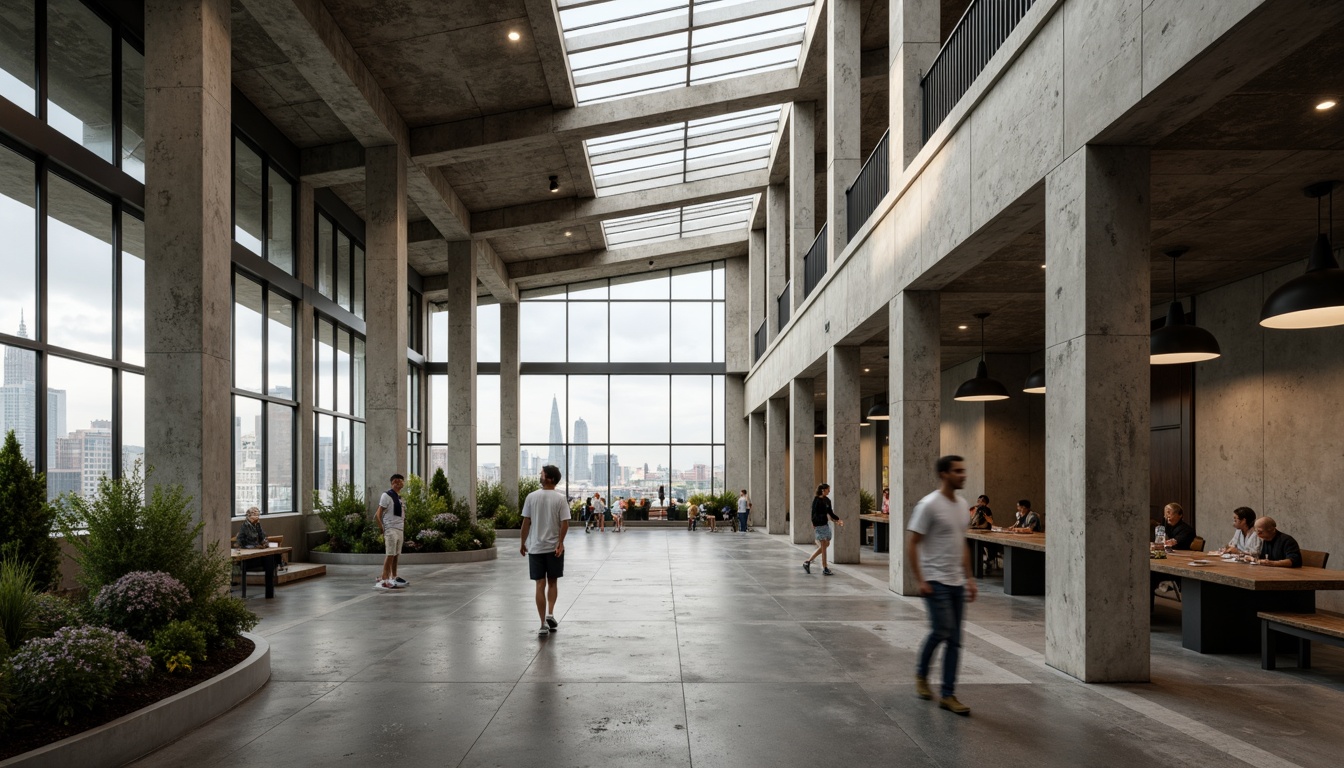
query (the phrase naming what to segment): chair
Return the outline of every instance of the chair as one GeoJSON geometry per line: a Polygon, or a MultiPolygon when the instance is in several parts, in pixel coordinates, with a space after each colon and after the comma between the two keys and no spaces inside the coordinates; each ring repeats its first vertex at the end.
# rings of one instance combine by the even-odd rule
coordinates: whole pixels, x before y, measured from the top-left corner
{"type": "Polygon", "coordinates": [[[1300,552],[1302,559],[1302,565],[1306,567],[1314,567],[1325,568],[1329,557],[1329,552],[1302,549],[1300,552]]]}
{"type": "Polygon", "coordinates": [[[1190,551],[1195,552],[1204,552],[1205,548],[1205,539],[1199,536],[1195,536],[1190,546],[1190,551]]]}
{"type": "MultiPolygon", "coordinates": [[[[280,556],[280,561],[277,567],[277,572],[285,572],[288,568],[289,553],[285,553],[280,556]]],[[[270,543],[275,543],[277,547],[283,547],[284,535],[278,535],[274,536],[269,536],[266,540],[270,543]]]]}

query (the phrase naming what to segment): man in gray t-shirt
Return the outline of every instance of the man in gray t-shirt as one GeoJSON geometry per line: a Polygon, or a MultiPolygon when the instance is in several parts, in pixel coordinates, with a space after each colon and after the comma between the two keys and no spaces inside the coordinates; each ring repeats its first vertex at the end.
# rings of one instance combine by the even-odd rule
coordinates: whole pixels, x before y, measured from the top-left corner
{"type": "Polygon", "coordinates": [[[958,714],[967,715],[971,711],[955,698],[955,687],[965,603],[976,599],[977,588],[971,572],[971,563],[964,537],[966,501],[957,493],[967,481],[963,457],[950,455],[939,458],[937,465],[940,488],[922,499],[916,506],[907,526],[909,533],[906,555],[922,596],[927,598],[932,629],[922,647],[917,668],[916,693],[923,699],[933,698],[926,679],[938,644],[944,644],[943,674],[939,706],[958,714]]]}
{"type": "Polygon", "coordinates": [[[561,478],[560,469],[552,464],[542,467],[540,479],[542,488],[529,494],[523,503],[520,553],[528,557],[530,577],[536,583],[536,606],[541,622],[538,634],[544,636],[557,630],[558,622],[554,616],[554,608],[558,594],[558,578],[563,576],[564,558],[564,540],[567,534],[570,511],[566,498],[555,489],[561,478]]]}

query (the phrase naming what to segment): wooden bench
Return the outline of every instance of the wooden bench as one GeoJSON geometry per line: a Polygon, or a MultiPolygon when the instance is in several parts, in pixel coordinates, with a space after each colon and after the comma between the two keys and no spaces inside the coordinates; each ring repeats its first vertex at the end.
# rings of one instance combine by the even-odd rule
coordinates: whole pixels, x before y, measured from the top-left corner
{"type": "Polygon", "coordinates": [[[1310,668],[1310,650],[1312,640],[1344,648],[1344,615],[1324,611],[1313,613],[1260,612],[1256,615],[1261,621],[1261,669],[1272,670],[1276,668],[1274,645],[1271,641],[1273,632],[1298,637],[1298,668],[1305,669],[1310,668]]]}

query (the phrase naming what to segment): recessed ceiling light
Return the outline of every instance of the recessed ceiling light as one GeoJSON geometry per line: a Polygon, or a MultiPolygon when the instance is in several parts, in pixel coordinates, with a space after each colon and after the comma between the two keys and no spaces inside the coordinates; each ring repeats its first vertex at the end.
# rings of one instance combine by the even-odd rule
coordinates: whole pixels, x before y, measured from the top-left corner
{"type": "Polygon", "coordinates": [[[1337,102],[1331,99],[1327,99],[1318,103],[1315,108],[1319,111],[1322,111],[1330,109],[1336,106],[1337,102]]]}
{"type": "Polygon", "coordinates": [[[870,369],[868,368],[864,368],[864,372],[866,373],[870,372],[870,369]]]}
{"type": "Polygon", "coordinates": [[[958,328],[960,330],[965,330],[969,327],[966,325],[959,325],[958,328]]]}
{"type": "Polygon", "coordinates": [[[564,236],[569,237],[573,236],[572,235],[572,231],[568,230],[564,230],[564,236]]]}
{"type": "Polygon", "coordinates": [[[510,41],[516,42],[520,40],[521,36],[519,32],[515,31],[510,31],[507,36],[510,41]]]}
{"type": "Polygon", "coordinates": [[[1041,269],[1045,269],[1046,268],[1046,264],[1041,264],[1040,267],[1041,269]]]}

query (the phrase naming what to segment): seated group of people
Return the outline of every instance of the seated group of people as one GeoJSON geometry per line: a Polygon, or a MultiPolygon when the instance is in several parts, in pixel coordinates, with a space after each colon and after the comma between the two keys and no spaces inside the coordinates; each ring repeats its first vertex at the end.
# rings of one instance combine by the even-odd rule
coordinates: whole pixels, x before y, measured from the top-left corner
{"type": "MultiPolygon", "coordinates": [[[[1031,502],[1027,499],[1022,499],[1017,502],[1015,523],[1006,530],[1015,533],[1040,533],[1043,528],[1039,515],[1031,509],[1031,502]]],[[[989,506],[989,497],[983,494],[978,496],[976,504],[970,508],[970,517],[969,528],[977,530],[989,530],[995,526],[992,510],[989,506]]]]}
{"type": "MultiPolygon", "coordinates": [[[[1231,554],[1252,557],[1258,565],[1297,568],[1303,564],[1299,545],[1292,536],[1277,529],[1276,521],[1269,516],[1256,517],[1256,513],[1250,507],[1239,507],[1233,511],[1234,533],[1227,546],[1213,550],[1210,554],[1231,554]]],[[[1193,526],[1183,520],[1183,509],[1180,504],[1174,502],[1164,506],[1165,538],[1164,547],[1169,550],[1189,550],[1196,536],[1193,526]]]]}

